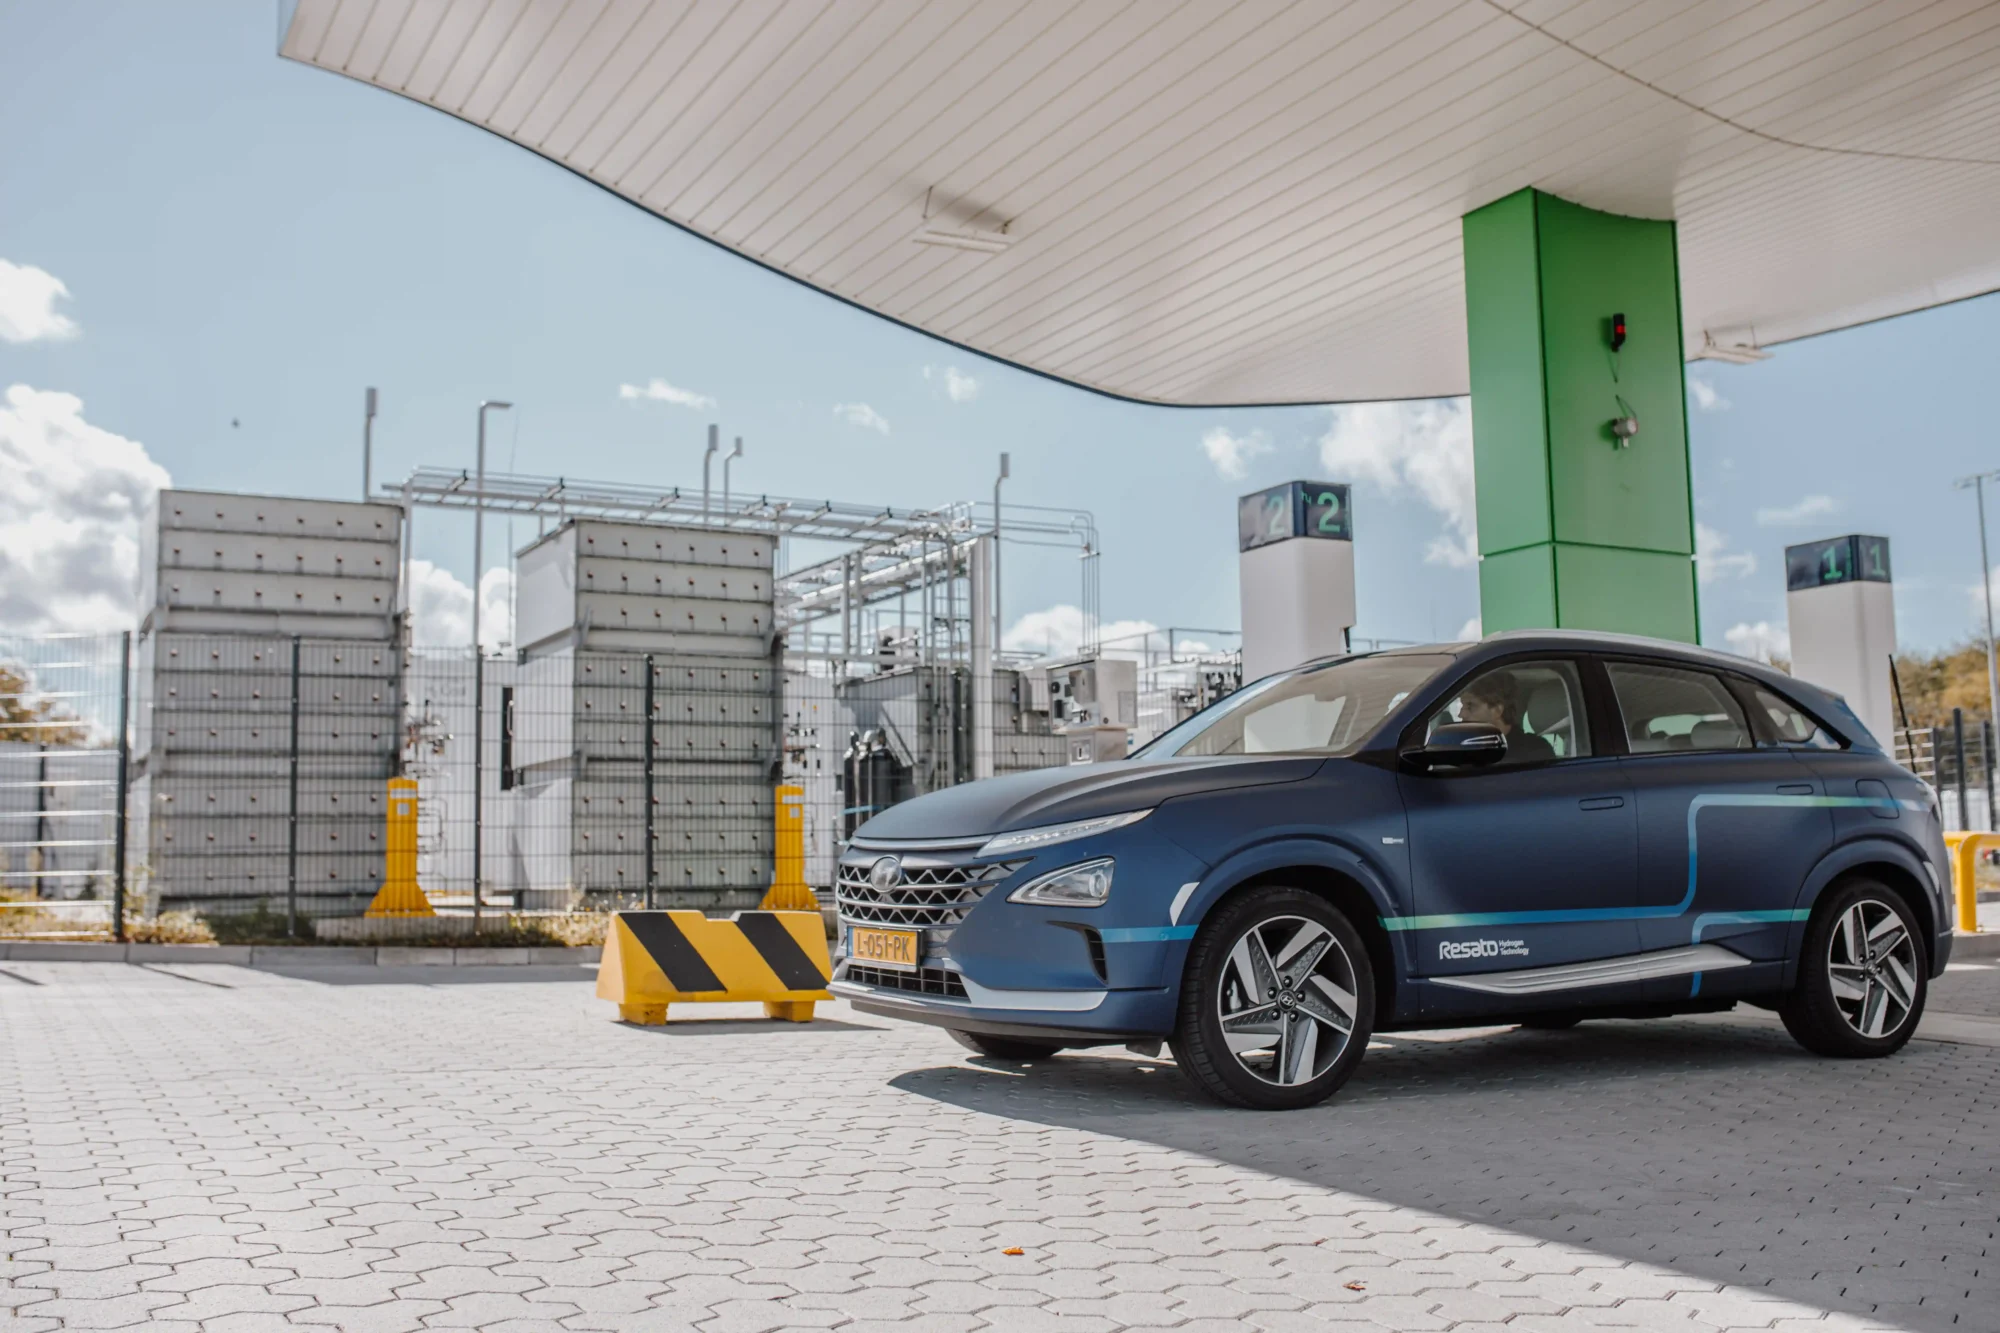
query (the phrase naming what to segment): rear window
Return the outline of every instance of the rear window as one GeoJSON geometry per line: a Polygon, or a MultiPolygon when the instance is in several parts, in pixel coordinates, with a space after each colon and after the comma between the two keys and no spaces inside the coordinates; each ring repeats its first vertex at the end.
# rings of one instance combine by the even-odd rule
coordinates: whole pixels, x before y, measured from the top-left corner
{"type": "Polygon", "coordinates": [[[1621,715],[1630,754],[1749,749],[1754,742],[1742,708],[1719,676],[1700,670],[1624,662],[1607,662],[1606,666],[1621,715]]]}

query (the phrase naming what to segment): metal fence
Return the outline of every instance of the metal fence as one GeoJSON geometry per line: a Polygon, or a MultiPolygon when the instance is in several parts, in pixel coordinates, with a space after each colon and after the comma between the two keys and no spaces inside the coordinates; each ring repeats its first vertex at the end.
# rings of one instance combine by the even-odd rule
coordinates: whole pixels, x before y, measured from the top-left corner
{"type": "Polygon", "coordinates": [[[1966,717],[1962,711],[1954,708],[1950,725],[1897,729],[1895,740],[1897,760],[1932,786],[1938,793],[1944,823],[1951,829],[1992,831],[1996,828],[1995,815],[2000,812],[1995,800],[1996,758],[1992,721],[1966,717]]]}
{"type": "MultiPolygon", "coordinates": [[[[0,639],[6,709],[0,746],[0,888],[36,913],[94,910],[107,925],[120,893],[133,914],[185,911],[210,919],[255,917],[268,933],[309,933],[311,920],[361,914],[383,882],[388,779],[413,778],[419,786],[418,880],[444,914],[559,912],[645,905],[727,910],[754,906],[773,882],[777,801],[804,807],[806,882],[829,891],[839,850],[860,823],[896,802],[974,778],[1065,763],[1072,755],[1046,682],[1006,667],[977,683],[964,665],[561,651],[525,658],[414,650],[369,640],[147,633],[67,639],[0,639]]],[[[1199,706],[1194,691],[1150,685],[1147,735],[1199,706]]]]}

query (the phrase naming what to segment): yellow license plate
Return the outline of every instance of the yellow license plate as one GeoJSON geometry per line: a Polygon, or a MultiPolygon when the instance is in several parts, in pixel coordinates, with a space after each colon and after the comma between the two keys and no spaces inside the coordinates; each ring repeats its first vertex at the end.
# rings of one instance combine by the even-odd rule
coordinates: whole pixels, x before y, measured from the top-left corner
{"type": "Polygon", "coordinates": [[[918,931],[857,927],[851,927],[850,958],[870,965],[901,970],[915,970],[919,967],[920,947],[918,931]]]}

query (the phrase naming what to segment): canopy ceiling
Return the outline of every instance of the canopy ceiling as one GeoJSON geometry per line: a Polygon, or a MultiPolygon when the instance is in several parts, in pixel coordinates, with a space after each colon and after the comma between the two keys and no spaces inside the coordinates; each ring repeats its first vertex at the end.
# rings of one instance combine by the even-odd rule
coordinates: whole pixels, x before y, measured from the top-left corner
{"type": "Polygon", "coordinates": [[[1527,184],[1614,213],[1678,219],[1686,347],[1783,342],[2000,288],[2000,6],[1968,0],[1695,0],[1250,0],[437,0],[298,0],[281,53],[422,102],[519,143],[671,222],[822,291],[984,354],[1109,394],[1175,405],[1342,401],[1458,394],[1467,390],[1460,215],[1527,184]]]}

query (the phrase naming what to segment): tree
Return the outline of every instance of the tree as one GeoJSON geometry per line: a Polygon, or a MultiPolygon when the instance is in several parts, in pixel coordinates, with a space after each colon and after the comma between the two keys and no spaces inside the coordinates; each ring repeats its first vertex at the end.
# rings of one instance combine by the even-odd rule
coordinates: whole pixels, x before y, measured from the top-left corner
{"type": "Polygon", "coordinates": [[[49,700],[36,696],[30,674],[18,665],[0,663],[0,741],[38,744],[54,749],[76,747],[87,743],[88,730],[73,712],[49,700]]]}

